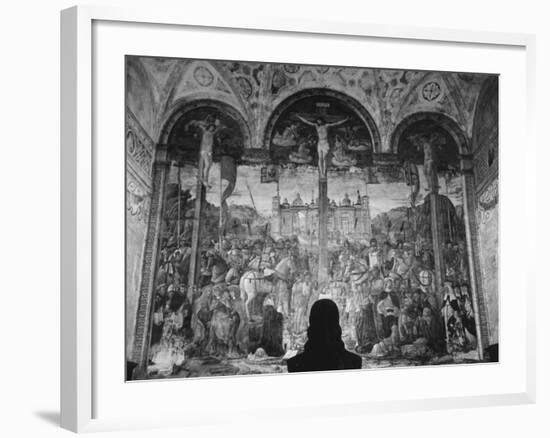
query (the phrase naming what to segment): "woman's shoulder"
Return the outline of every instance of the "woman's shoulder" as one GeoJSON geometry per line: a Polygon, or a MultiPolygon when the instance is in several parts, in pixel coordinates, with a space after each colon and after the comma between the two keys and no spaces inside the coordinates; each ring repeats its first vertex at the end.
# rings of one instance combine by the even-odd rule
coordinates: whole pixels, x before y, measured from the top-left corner
{"type": "Polygon", "coordinates": [[[305,353],[299,353],[292,357],[287,360],[287,368],[289,372],[302,371],[303,371],[304,365],[307,360],[305,353]]]}
{"type": "Polygon", "coordinates": [[[346,368],[358,369],[362,367],[362,360],[361,356],[358,355],[347,350],[346,350],[344,354],[344,362],[346,366],[346,368]]]}

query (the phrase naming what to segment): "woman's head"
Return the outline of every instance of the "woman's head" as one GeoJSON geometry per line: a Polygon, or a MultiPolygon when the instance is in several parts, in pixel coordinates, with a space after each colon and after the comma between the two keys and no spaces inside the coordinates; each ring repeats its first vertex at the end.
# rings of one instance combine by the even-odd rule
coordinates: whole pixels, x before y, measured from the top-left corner
{"type": "Polygon", "coordinates": [[[339,313],[338,308],[334,301],[327,299],[320,299],[315,302],[312,306],[309,319],[310,325],[318,325],[335,324],[339,325],[339,313]]]}
{"type": "Polygon", "coordinates": [[[320,299],[314,303],[311,309],[309,318],[308,339],[308,343],[310,346],[326,346],[329,348],[343,348],[343,344],[341,339],[342,331],[339,322],[339,313],[337,305],[331,299],[320,299]]]}

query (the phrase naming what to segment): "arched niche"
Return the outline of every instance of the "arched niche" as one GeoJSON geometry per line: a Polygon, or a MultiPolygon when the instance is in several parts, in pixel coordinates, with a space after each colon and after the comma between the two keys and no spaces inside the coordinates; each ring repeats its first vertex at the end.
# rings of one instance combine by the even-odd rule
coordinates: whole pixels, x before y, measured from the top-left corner
{"type": "Polygon", "coordinates": [[[315,165],[317,158],[315,129],[301,122],[295,115],[300,115],[311,121],[321,118],[326,123],[331,123],[346,119],[345,123],[337,127],[329,129],[329,140],[332,152],[336,144],[344,145],[345,152],[356,160],[358,166],[367,166],[372,158],[372,154],[380,151],[380,136],[374,120],[366,108],[353,98],[343,93],[329,89],[315,88],[300,91],[288,97],[277,106],[271,115],[265,128],[263,140],[264,150],[270,150],[271,161],[284,163],[288,161],[291,154],[308,153],[309,157],[302,163],[297,159],[294,164],[310,164],[315,165]]]}
{"type": "MultiPolygon", "coordinates": [[[[205,129],[213,126],[215,130],[212,152],[212,162],[221,163],[224,158],[233,157],[230,161],[224,161],[227,166],[237,166],[243,163],[243,154],[249,144],[250,138],[248,126],[238,110],[227,103],[212,99],[199,99],[180,104],[168,119],[161,133],[162,144],[166,151],[166,159],[170,164],[170,170],[166,179],[163,204],[163,216],[164,224],[163,235],[172,233],[177,228],[177,239],[183,235],[187,241],[195,228],[199,229],[198,235],[216,237],[208,218],[200,227],[194,222],[191,214],[194,209],[201,212],[208,206],[205,202],[207,189],[201,186],[196,170],[199,168],[201,144],[205,129]]],[[[210,170],[209,181],[216,178],[210,170]]],[[[223,165],[220,164],[220,172],[223,165]]]]}
{"type": "MultiPolygon", "coordinates": [[[[413,114],[407,117],[398,125],[391,138],[392,152],[396,154],[402,163],[411,163],[422,167],[424,178],[419,179],[415,197],[423,196],[426,209],[430,208],[429,197],[425,192],[438,193],[443,185],[447,193],[451,185],[451,193],[446,196],[438,195],[441,208],[450,213],[446,215],[445,219],[439,221],[440,228],[445,229],[444,235],[446,240],[464,239],[464,233],[463,224],[458,225],[455,217],[455,210],[448,196],[463,204],[462,193],[466,192],[461,176],[461,161],[469,149],[466,136],[455,121],[444,115],[437,113],[422,112],[413,114]],[[426,146],[431,147],[430,157],[426,156],[426,146]],[[442,175],[445,180],[444,184],[439,182],[442,175]],[[430,163],[435,163],[435,167],[430,167],[430,163]]],[[[429,224],[431,220],[428,214],[426,218],[424,234],[431,234],[429,224]]]]}
{"type": "Polygon", "coordinates": [[[225,102],[209,99],[200,99],[180,104],[168,118],[161,132],[160,143],[168,146],[169,157],[177,161],[193,164],[197,164],[199,156],[201,137],[200,130],[191,122],[196,121],[215,124],[218,128],[214,140],[213,156],[215,162],[223,155],[231,155],[239,162],[245,149],[249,147],[250,137],[248,125],[238,110],[225,102]]]}
{"type": "Polygon", "coordinates": [[[472,158],[470,143],[464,132],[455,120],[443,114],[430,112],[420,112],[409,115],[399,123],[391,137],[391,150],[403,160],[423,165],[424,154],[415,143],[414,136],[428,136],[428,142],[435,146],[436,173],[445,172],[445,176],[459,178],[460,193],[454,193],[461,198],[457,200],[462,211],[458,215],[458,209],[449,200],[453,193],[439,194],[437,185],[428,188],[428,194],[425,198],[423,211],[428,225],[435,261],[436,284],[441,287],[447,275],[444,248],[448,243],[462,245],[467,249],[468,282],[472,298],[476,328],[477,347],[479,358],[483,358],[483,346],[485,342],[481,327],[481,313],[485,312],[483,295],[479,293],[479,255],[476,243],[475,231],[477,226],[475,218],[474,197],[475,188],[473,183],[472,158]],[[453,222],[457,225],[458,232],[452,232],[453,222]],[[456,222],[454,217],[460,217],[456,222]]]}
{"type": "Polygon", "coordinates": [[[440,113],[430,112],[418,112],[405,117],[397,126],[392,134],[390,144],[392,153],[399,154],[400,150],[404,148],[403,142],[408,142],[410,133],[415,130],[427,132],[433,131],[441,133],[444,138],[452,147],[456,146],[458,154],[465,155],[470,153],[470,148],[468,140],[464,132],[454,120],[448,116],[440,113]]]}

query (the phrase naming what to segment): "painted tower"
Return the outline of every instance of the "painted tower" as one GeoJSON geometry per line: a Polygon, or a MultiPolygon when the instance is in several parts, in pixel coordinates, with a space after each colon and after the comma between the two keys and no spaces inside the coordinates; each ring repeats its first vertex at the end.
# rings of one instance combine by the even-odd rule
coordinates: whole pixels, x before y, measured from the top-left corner
{"type": "Polygon", "coordinates": [[[370,211],[369,196],[365,194],[366,195],[360,196],[358,193],[358,198],[360,198],[360,219],[361,217],[360,223],[362,224],[363,230],[361,230],[366,239],[370,239],[372,235],[372,228],[370,211]]]}
{"type": "Polygon", "coordinates": [[[280,214],[280,207],[281,209],[280,201],[280,197],[275,195],[272,199],[272,206],[271,229],[271,234],[275,237],[280,237],[281,233],[280,222],[281,221],[280,214]]]}

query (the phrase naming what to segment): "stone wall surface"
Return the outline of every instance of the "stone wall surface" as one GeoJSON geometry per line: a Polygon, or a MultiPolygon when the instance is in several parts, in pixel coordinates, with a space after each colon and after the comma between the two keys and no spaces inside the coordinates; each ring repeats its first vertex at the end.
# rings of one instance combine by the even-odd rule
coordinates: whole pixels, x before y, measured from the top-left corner
{"type": "Polygon", "coordinates": [[[126,123],[126,147],[127,155],[126,178],[126,334],[126,347],[127,357],[131,357],[134,338],[135,324],[139,294],[140,282],[142,271],[144,243],[145,242],[151,197],[151,173],[154,150],[154,145],[152,141],[131,112],[127,110],[126,123]]]}
{"type": "Polygon", "coordinates": [[[490,344],[498,343],[499,335],[498,257],[499,252],[498,219],[498,197],[499,193],[498,172],[499,161],[498,134],[498,81],[491,77],[483,83],[476,106],[473,127],[472,140],[474,163],[474,174],[476,185],[476,217],[478,228],[479,263],[480,267],[482,289],[488,328],[488,340],[490,344]]]}
{"type": "Polygon", "coordinates": [[[488,334],[490,344],[498,343],[498,329],[499,325],[498,262],[499,245],[498,232],[498,180],[494,180],[481,195],[479,198],[477,208],[477,215],[479,238],[479,258],[481,269],[481,283],[487,312],[488,334]]]}

